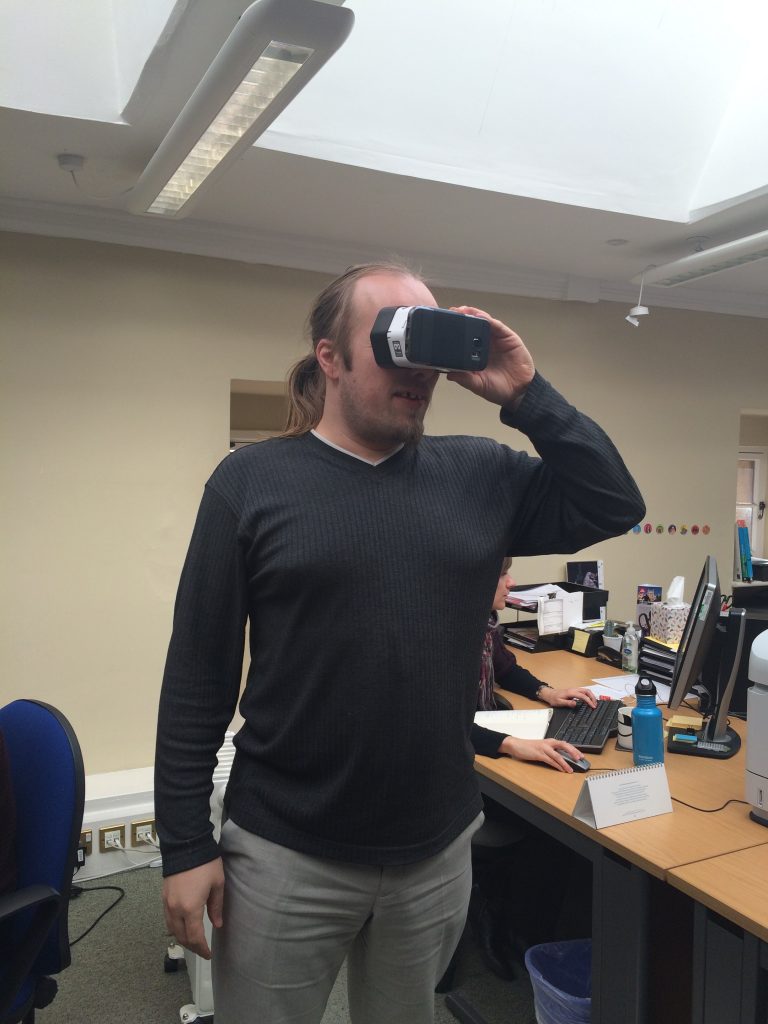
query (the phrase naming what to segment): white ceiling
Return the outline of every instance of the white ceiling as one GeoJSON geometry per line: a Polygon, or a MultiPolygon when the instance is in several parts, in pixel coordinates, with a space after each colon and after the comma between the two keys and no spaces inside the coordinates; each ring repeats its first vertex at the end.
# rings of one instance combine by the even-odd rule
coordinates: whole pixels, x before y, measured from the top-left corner
{"type": "MultiPolygon", "coordinates": [[[[394,253],[417,260],[436,283],[580,301],[637,300],[637,286],[629,282],[645,268],[690,254],[693,236],[704,236],[708,247],[768,229],[768,75],[759,48],[768,26],[768,6],[760,0],[479,0],[348,0],[357,19],[349,40],[249,152],[217,181],[187,219],[169,222],[128,214],[124,198],[246,5],[245,0],[110,0],[79,0],[74,6],[47,0],[5,0],[0,13],[0,35],[7,47],[0,65],[0,228],[161,248],[334,272],[355,261],[394,253]],[[81,153],[86,162],[76,181],[56,165],[57,153],[81,153]]],[[[671,289],[646,288],[647,303],[768,317],[768,259],[671,289]]]]}

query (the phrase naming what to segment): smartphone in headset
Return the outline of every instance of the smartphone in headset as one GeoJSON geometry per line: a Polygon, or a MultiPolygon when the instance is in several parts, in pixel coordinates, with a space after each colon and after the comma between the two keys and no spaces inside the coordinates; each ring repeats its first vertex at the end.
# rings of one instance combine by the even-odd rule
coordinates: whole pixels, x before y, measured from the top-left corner
{"type": "Polygon", "coordinates": [[[383,367],[426,367],[444,372],[459,370],[483,370],[487,365],[490,342],[490,325],[484,318],[440,308],[421,306],[384,307],[379,311],[370,336],[376,362],[383,367]]]}

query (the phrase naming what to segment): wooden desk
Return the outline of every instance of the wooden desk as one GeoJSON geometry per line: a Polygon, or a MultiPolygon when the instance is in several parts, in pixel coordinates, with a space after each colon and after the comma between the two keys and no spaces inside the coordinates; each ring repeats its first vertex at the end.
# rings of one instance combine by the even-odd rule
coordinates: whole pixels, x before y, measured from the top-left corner
{"type": "Polygon", "coordinates": [[[678,867],[668,872],[668,883],[695,900],[692,1019],[696,1024],[713,1024],[726,1020],[735,1024],[763,1024],[768,1018],[768,834],[765,844],[715,858],[678,867]]]}
{"type": "MultiPolygon", "coordinates": [[[[693,807],[674,802],[673,814],[630,822],[597,831],[572,817],[572,811],[583,782],[582,774],[566,776],[539,764],[518,762],[508,758],[477,757],[476,769],[482,775],[497,782],[590,839],[597,842],[659,878],[665,879],[667,871],[673,867],[766,843],[768,839],[765,828],[750,820],[745,805],[732,804],[720,812],[703,817],[702,812],[692,807],[714,809],[733,798],[743,799],[746,748],[742,745],[741,751],[726,761],[667,753],[665,761],[671,796],[693,807]]],[[[564,651],[536,654],[518,654],[518,662],[540,678],[558,687],[584,685],[596,678],[619,674],[609,666],[564,651]]],[[[588,755],[593,771],[633,767],[632,752],[617,749],[614,740],[609,740],[602,754],[588,755]]],[[[509,695],[516,707],[542,706],[515,695],[509,695]]],[[[731,726],[744,738],[746,725],[736,719],[731,726]]]]}
{"type": "MultiPolygon", "coordinates": [[[[703,815],[701,811],[675,803],[673,813],[597,830],[573,818],[572,813],[584,775],[564,775],[538,764],[480,757],[475,760],[483,792],[593,862],[593,996],[592,1019],[595,1024],[640,1023],[659,1019],[656,1007],[652,1018],[648,985],[652,907],[658,902],[658,886],[663,888],[671,868],[765,844],[767,830],[749,819],[745,806],[733,804],[716,814],[703,815]]],[[[744,749],[727,761],[671,754],[665,760],[672,797],[698,807],[713,808],[743,795],[744,749]]],[[[519,662],[543,680],[560,687],[582,685],[595,678],[619,674],[612,667],[562,651],[533,654],[516,651],[519,662]]],[[[601,755],[588,755],[593,769],[631,767],[632,753],[617,750],[610,739],[601,755]]],[[[526,699],[511,695],[516,707],[532,706],[526,699]]],[[[738,721],[734,727],[744,735],[744,725],[738,721]]]]}
{"type": "Polygon", "coordinates": [[[762,827],[766,835],[764,845],[740,851],[709,860],[681,866],[669,872],[668,881],[673,885],[707,907],[768,943],[768,830],[762,827]]]}

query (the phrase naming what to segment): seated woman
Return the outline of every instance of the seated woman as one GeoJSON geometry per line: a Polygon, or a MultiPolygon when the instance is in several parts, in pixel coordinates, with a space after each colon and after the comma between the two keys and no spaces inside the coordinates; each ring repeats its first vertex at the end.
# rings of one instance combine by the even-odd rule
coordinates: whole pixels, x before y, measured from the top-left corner
{"type": "MultiPolygon", "coordinates": [[[[580,937],[590,932],[591,867],[586,861],[488,797],[484,799],[485,823],[473,838],[473,887],[468,916],[486,966],[502,978],[512,979],[527,947],[546,940],[580,937]]],[[[498,706],[493,686],[554,706],[574,706],[579,699],[594,707],[597,702],[594,693],[586,687],[555,689],[519,665],[513,653],[504,646],[498,626],[498,611],[504,608],[507,593],[514,582],[507,573],[511,559],[504,559],[484,642],[477,706],[479,710],[495,710],[498,706]]],[[[573,769],[560,757],[560,750],[577,759],[582,755],[574,745],[554,739],[530,740],[517,739],[473,724],[471,738],[476,753],[492,757],[508,756],[519,760],[543,762],[569,774],[573,769]]]]}
{"type": "MultiPolygon", "coordinates": [[[[578,699],[596,707],[596,698],[593,692],[585,687],[558,689],[536,678],[532,673],[518,665],[515,655],[504,646],[498,625],[498,612],[505,607],[506,596],[514,582],[507,573],[512,559],[505,559],[496,590],[484,642],[477,706],[479,710],[495,710],[498,706],[494,692],[495,686],[547,704],[553,707],[575,705],[578,699]]],[[[506,736],[499,742],[499,733],[473,724],[471,738],[476,753],[492,757],[509,756],[520,760],[544,762],[564,772],[573,772],[571,768],[557,752],[562,751],[577,759],[582,755],[573,745],[555,739],[523,740],[506,736]]]]}

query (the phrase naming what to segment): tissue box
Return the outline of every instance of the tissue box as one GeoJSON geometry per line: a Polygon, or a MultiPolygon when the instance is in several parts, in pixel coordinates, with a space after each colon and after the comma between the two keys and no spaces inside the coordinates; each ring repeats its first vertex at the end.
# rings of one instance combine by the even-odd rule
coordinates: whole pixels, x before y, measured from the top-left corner
{"type": "Polygon", "coordinates": [[[650,636],[669,643],[675,643],[680,642],[690,608],[690,604],[674,605],[668,605],[664,603],[655,603],[651,605],[650,626],[650,636]]]}

